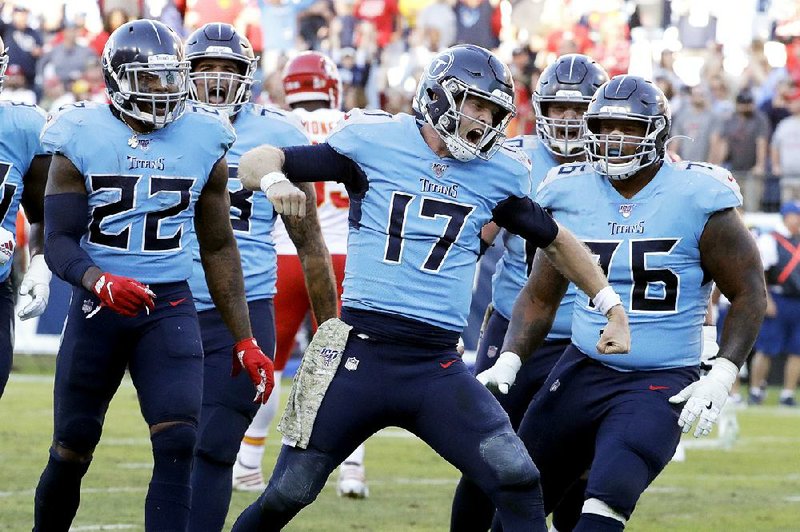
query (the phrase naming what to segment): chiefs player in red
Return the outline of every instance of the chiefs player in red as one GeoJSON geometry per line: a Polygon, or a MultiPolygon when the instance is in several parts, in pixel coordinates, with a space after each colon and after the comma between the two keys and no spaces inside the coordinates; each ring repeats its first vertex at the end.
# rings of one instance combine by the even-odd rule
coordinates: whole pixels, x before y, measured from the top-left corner
{"type": "MultiPolygon", "coordinates": [[[[273,234],[278,256],[277,293],[274,300],[276,324],[275,386],[278,391],[272,393],[272,399],[262,407],[245,434],[234,468],[233,484],[235,489],[261,492],[264,488],[261,464],[268,427],[275,416],[280,395],[280,376],[294,347],[297,332],[310,309],[309,300],[300,259],[279,218],[273,234]]],[[[284,69],[282,78],[286,101],[303,123],[313,143],[323,142],[344,114],[340,109],[342,91],[340,78],[335,62],[319,52],[303,52],[288,62],[284,69]]],[[[341,296],[345,264],[350,200],[343,184],[334,182],[316,182],[318,215],[324,239],[332,258],[339,296],[341,296]]],[[[363,467],[364,449],[363,443],[345,460],[340,469],[337,491],[341,496],[363,498],[369,495],[363,467]]]]}

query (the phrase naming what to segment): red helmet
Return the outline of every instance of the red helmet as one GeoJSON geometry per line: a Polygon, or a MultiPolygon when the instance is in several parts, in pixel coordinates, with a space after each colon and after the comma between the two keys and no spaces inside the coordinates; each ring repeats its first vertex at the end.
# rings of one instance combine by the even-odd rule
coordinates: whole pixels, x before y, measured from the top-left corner
{"type": "Polygon", "coordinates": [[[282,76],[283,85],[287,104],[293,104],[303,102],[324,100],[329,102],[330,108],[336,109],[340,108],[341,88],[341,80],[335,63],[328,57],[318,52],[309,51],[300,53],[285,65],[282,76]]]}

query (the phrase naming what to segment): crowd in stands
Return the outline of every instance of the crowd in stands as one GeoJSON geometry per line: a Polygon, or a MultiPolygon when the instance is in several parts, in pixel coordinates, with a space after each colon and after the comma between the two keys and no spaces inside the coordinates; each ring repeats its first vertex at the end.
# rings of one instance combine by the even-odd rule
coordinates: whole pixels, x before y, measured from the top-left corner
{"type": "Polygon", "coordinates": [[[800,36],[800,6],[778,0],[758,4],[780,6],[785,32],[775,32],[781,21],[773,20],[769,38],[785,44],[786,65],[770,65],[763,40],[754,39],[743,72],[733,76],[725,68],[725,51],[710,32],[691,25],[688,1],[643,2],[613,0],[600,4],[575,0],[20,0],[0,2],[0,32],[11,56],[2,98],[35,103],[50,111],[64,104],[81,100],[105,101],[100,58],[105,42],[116,27],[133,18],[158,18],[184,35],[207,22],[229,22],[247,35],[262,60],[254,95],[259,102],[283,106],[279,72],[287,58],[298,51],[315,48],[332,56],[345,80],[344,107],[382,108],[390,112],[408,112],[421,69],[437,51],[457,43],[474,43],[494,50],[509,63],[516,81],[518,116],[510,125],[509,136],[533,132],[534,122],[531,94],[542,68],[557,55],[574,52],[590,54],[614,76],[634,68],[632,53],[639,36],[667,35],[669,27],[678,31],[682,48],[652,45],[649,55],[659,58],[646,68],[672,101],[674,121],[670,151],[682,158],[722,164],[732,170],[744,189],[747,211],[775,211],[782,201],[800,197],[800,36]],[[701,59],[700,83],[687,84],[674,68],[677,60],[688,57],[701,59]]]}

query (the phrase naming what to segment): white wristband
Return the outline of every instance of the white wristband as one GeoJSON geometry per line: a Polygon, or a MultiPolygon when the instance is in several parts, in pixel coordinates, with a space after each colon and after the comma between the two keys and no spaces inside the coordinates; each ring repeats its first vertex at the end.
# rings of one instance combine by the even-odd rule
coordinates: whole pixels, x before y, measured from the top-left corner
{"type": "Polygon", "coordinates": [[[504,351],[498,358],[496,364],[503,364],[507,366],[512,369],[515,373],[519,371],[522,365],[521,358],[515,353],[511,351],[504,351]]]}
{"type": "Polygon", "coordinates": [[[280,182],[289,181],[283,173],[278,171],[274,171],[265,175],[261,178],[260,185],[261,190],[265,193],[267,193],[269,188],[273,185],[280,182]]]}
{"type": "Polygon", "coordinates": [[[605,316],[611,308],[617,305],[621,305],[621,300],[618,294],[613,289],[611,286],[606,286],[597,293],[592,300],[595,307],[601,314],[605,316]]]}

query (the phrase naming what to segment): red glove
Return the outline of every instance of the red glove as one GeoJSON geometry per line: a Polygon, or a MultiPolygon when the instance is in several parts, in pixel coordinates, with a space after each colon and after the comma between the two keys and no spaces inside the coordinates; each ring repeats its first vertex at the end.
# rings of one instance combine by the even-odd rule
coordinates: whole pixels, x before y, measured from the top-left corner
{"type": "Polygon", "coordinates": [[[153,310],[155,294],[145,285],[131,278],[119,276],[106,272],[101,275],[94,285],[93,290],[100,300],[101,306],[106,306],[115,312],[128,317],[133,317],[143,310],[153,310]]]}
{"type": "Polygon", "coordinates": [[[274,366],[272,360],[265,355],[257,344],[255,338],[251,337],[240,341],[235,344],[233,352],[233,362],[231,375],[234,377],[238,376],[242,369],[245,369],[256,388],[256,395],[254,398],[254,402],[266,403],[274,387],[274,366]]]}

